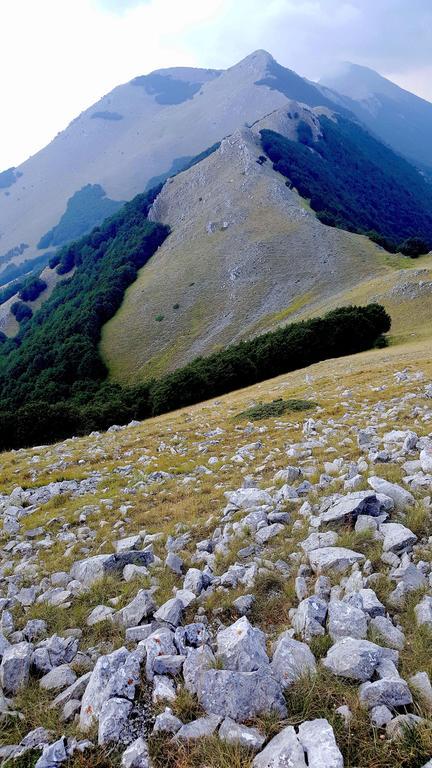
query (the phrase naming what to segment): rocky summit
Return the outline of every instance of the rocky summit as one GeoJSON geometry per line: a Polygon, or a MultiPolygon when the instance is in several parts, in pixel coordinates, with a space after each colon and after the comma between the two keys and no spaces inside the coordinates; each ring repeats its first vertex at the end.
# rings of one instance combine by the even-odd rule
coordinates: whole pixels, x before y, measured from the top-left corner
{"type": "Polygon", "coordinates": [[[426,768],[432,759],[432,382],[430,361],[407,359],[405,368],[396,367],[393,351],[374,351],[350,358],[322,363],[300,371],[183,411],[53,445],[18,450],[0,455],[0,717],[2,766],[47,768],[88,766],[134,768],[361,768],[426,768]],[[312,410],[266,416],[266,402],[301,397],[309,401],[312,410]],[[260,419],[250,420],[247,409],[261,403],[260,419]]]}

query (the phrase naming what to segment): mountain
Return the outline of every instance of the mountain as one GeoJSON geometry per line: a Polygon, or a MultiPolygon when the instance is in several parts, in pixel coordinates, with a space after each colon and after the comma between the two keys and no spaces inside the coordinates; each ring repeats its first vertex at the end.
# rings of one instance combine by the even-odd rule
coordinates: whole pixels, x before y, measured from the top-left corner
{"type": "MultiPolygon", "coordinates": [[[[85,431],[178,403],[172,393],[178,384],[197,398],[226,391],[229,382],[241,382],[233,367],[248,345],[230,350],[230,345],[246,341],[254,350],[255,339],[284,325],[288,319],[306,319],[334,308],[339,296],[354,297],[359,286],[370,286],[410,261],[388,252],[425,253],[432,243],[432,188],[415,167],[372,134],[344,107],[331,107],[319,89],[281,66],[260,50],[225,72],[199,73],[157,74],[126,87],[143,89],[155,109],[141,148],[143,164],[128,167],[138,172],[132,181],[122,166],[122,180],[131,186],[115,193],[94,178],[71,196],[61,217],[38,241],[37,256],[22,242],[12,249],[17,264],[4,266],[0,299],[0,420],[4,444],[19,445],[30,440],[50,439],[75,431],[85,431]],[[140,172],[142,192],[122,206],[140,172]],[[92,216],[98,225],[88,234],[67,242],[91,226],[92,216]],[[223,384],[213,392],[208,384],[220,375],[223,384]],[[200,143],[198,155],[189,154],[194,143],[200,143]],[[288,92],[296,92],[297,102],[287,97],[288,92]],[[235,126],[225,138],[221,130],[235,126]],[[196,358],[212,356],[211,364],[196,358]],[[247,112],[250,120],[238,122],[247,112]]],[[[252,356],[245,361],[245,384],[264,364],[252,356]]],[[[22,182],[25,172],[16,171],[9,197],[22,182]]],[[[105,117],[88,120],[120,124],[121,118],[105,117]]],[[[376,304],[375,295],[367,289],[369,303],[376,304]]],[[[298,349],[292,349],[292,360],[299,359],[298,349]]],[[[304,348],[314,348],[311,337],[304,348]]]]}
{"type": "Polygon", "coordinates": [[[403,89],[369,68],[349,63],[345,63],[333,73],[321,79],[322,93],[328,99],[353,113],[378,136],[396,150],[422,168],[426,166],[432,173],[432,104],[425,100],[403,89]]]}
{"type": "Polygon", "coordinates": [[[364,99],[365,91],[355,90],[363,99],[350,98],[342,93],[350,88],[341,81],[341,95],[322,84],[318,86],[279,64],[266,51],[256,51],[228,70],[207,70],[181,67],[155,71],[119,86],[81,114],[46,147],[17,168],[7,169],[0,174],[0,269],[9,263],[32,262],[52,248],[84,234],[127,200],[181,169],[191,159],[243,125],[250,125],[263,116],[281,107],[291,99],[313,107],[324,106],[352,117],[353,113],[394,148],[424,165],[432,161],[432,151],[429,146],[432,105],[403,91],[374,73],[372,80],[385,84],[381,88],[383,95],[364,99]],[[405,111],[399,115],[403,94],[407,98],[405,111]]]}
{"type": "Polygon", "coordinates": [[[101,351],[112,375],[122,382],[144,380],[150,375],[163,373],[187,362],[197,355],[206,354],[287,318],[316,295],[322,297],[375,273],[381,263],[380,250],[366,238],[323,225],[307,207],[300,196],[285,184],[285,180],[268,162],[258,162],[263,153],[259,130],[271,126],[296,140],[298,124],[302,121],[316,127],[317,114],[291,101],[289,118],[285,108],[258,122],[251,128],[242,128],[223,141],[219,149],[189,170],[179,174],[165,185],[150,211],[150,218],[169,225],[172,233],[128,290],[120,310],[103,329],[101,351]]]}
{"type": "MultiPolygon", "coordinates": [[[[109,199],[111,205],[117,201],[126,200],[143,191],[149,182],[180,168],[185,162],[246,123],[251,123],[285,103],[288,96],[310,103],[321,103],[324,98],[317,89],[294,73],[279,66],[266,51],[257,51],[226,71],[179,68],[159,70],[118,87],[80,115],[46,147],[17,168],[0,175],[0,263],[25,258],[15,250],[23,243],[26,247],[26,258],[37,256],[37,245],[48,247],[47,233],[58,227],[72,201],[91,185],[95,213],[92,225],[102,218],[96,202],[109,199]]],[[[90,229],[87,221],[77,234],[74,218],[69,229],[75,228],[74,237],[90,229]]],[[[82,206],[77,216],[79,225],[82,214],[82,206]]]]}

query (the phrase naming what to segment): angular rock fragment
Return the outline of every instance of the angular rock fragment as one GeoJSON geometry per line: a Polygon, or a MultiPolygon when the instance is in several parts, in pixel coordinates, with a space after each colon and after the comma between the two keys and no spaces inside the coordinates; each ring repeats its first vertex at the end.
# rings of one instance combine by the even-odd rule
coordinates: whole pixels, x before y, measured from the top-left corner
{"type": "Polygon", "coordinates": [[[335,643],[329,650],[326,656],[323,660],[323,665],[335,675],[364,682],[370,679],[381,660],[383,655],[383,649],[375,644],[363,639],[357,639],[345,637],[335,643]]]}
{"type": "Polygon", "coordinates": [[[346,548],[338,547],[324,547],[308,552],[309,561],[312,569],[315,573],[324,573],[332,571],[339,573],[346,571],[355,563],[361,562],[365,559],[363,554],[354,551],[346,548]]]}
{"type": "Polygon", "coordinates": [[[266,638],[263,632],[259,629],[253,627],[246,617],[242,617],[229,627],[218,632],[217,639],[217,656],[222,662],[224,669],[246,672],[251,672],[256,670],[263,666],[268,666],[269,660],[266,651],[266,638]]]}
{"type": "Polygon", "coordinates": [[[273,712],[282,717],[286,715],[286,707],[280,684],[269,674],[260,669],[254,672],[239,672],[228,670],[222,670],[210,669],[202,674],[198,682],[197,691],[199,702],[206,712],[224,717],[229,717],[238,722],[244,722],[259,714],[273,712]]]}

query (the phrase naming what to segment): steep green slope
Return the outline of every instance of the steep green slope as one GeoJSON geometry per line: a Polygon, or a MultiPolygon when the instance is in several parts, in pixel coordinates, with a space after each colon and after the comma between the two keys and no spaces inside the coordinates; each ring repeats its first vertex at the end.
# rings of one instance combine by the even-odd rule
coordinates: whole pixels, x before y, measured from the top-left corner
{"type": "Polygon", "coordinates": [[[139,196],[86,237],[60,252],[59,273],[68,273],[75,267],[74,276],[57,287],[52,296],[31,320],[23,324],[17,338],[4,343],[0,357],[0,388],[2,408],[15,407],[19,404],[37,400],[54,402],[86,391],[93,381],[98,382],[106,373],[97,351],[101,327],[116,311],[120,305],[125,288],[135,279],[138,270],[150,257],[169,232],[166,227],[148,221],[147,214],[155,192],[139,196]]]}
{"type": "Polygon", "coordinates": [[[412,166],[376,139],[359,125],[341,116],[330,118],[322,114],[319,119],[320,133],[317,139],[308,124],[303,122],[298,125],[298,142],[268,130],[261,131],[263,149],[274,164],[274,168],[290,180],[302,196],[309,199],[312,209],[316,211],[324,223],[364,234],[377,233],[379,242],[394,252],[400,249],[403,242],[409,238],[421,238],[426,243],[425,253],[432,247],[432,188],[412,166]]]}

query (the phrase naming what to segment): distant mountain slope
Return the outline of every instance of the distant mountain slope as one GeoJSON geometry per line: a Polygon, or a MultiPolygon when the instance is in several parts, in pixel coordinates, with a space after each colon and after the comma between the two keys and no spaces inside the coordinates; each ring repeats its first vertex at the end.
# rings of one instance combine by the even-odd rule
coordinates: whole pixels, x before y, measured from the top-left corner
{"type": "Polygon", "coordinates": [[[383,77],[373,70],[362,66],[346,63],[333,75],[324,77],[320,82],[324,96],[351,111],[378,136],[399,152],[421,166],[427,166],[432,170],[432,104],[405,90],[383,77]]]}
{"type": "Polygon", "coordinates": [[[133,382],[176,368],[200,354],[205,354],[282,322],[304,306],[382,270],[382,251],[366,238],[322,225],[295,191],[288,188],[283,177],[272,169],[271,161],[263,162],[259,130],[269,126],[295,139],[301,121],[307,122],[315,132],[319,126],[318,114],[295,103],[291,104],[257,123],[251,129],[243,128],[222,142],[221,147],[205,160],[167,182],[150,211],[150,219],[169,224],[173,232],[140,273],[138,279],[128,290],[121,308],[103,330],[101,350],[112,374],[117,380],[133,382]]]}
{"type": "Polygon", "coordinates": [[[314,131],[306,121],[299,121],[295,139],[285,137],[274,131],[264,129],[261,133],[263,148],[275,165],[275,169],[282,173],[310,203],[323,222],[363,234],[372,234],[373,239],[391,251],[410,253],[413,239],[422,241],[424,245],[419,252],[426,253],[432,248],[432,188],[412,165],[378,140],[359,124],[340,115],[320,114],[314,131]]]}
{"type": "MultiPolygon", "coordinates": [[[[327,95],[315,85],[280,65],[266,51],[257,51],[226,71],[196,69],[183,67],[161,70],[138,77],[116,88],[80,115],[46,147],[15,169],[9,169],[0,174],[0,261],[21,260],[16,248],[23,242],[28,246],[27,258],[35,257],[38,244],[45,246],[44,235],[58,227],[64,213],[76,194],[89,185],[102,188],[106,197],[114,202],[130,199],[148,187],[149,182],[167,176],[197,154],[245,124],[250,124],[293,99],[311,106],[335,106],[335,97],[327,95]]],[[[95,215],[88,223],[88,230],[101,219],[95,215]]]]}
{"type": "Polygon", "coordinates": [[[265,77],[272,57],[264,52],[257,52],[224,72],[183,68],[159,71],[119,86],[79,116],[45,148],[17,168],[0,177],[7,186],[0,190],[0,257],[24,241],[29,247],[28,257],[32,255],[41,237],[57,225],[73,195],[87,185],[100,185],[108,197],[114,201],[130,199],[145,188],[149,179],[167,173],[178,158],[193,157],[243,124],[252,122],[286,102],[286,96],[278,91],[254,84],[265,77]]]}
{"type": "Polygon", "coordinates": [[[358,124],[321,108],[309,109],[296,102],[291,103],[224,140],[218,150],[193,168],[169,180],[153,204],[149,218],[170,225],[172,232],[127,292],[122,307],[103,329],[101,351],[113,376],[119,380],[133,382],[171,370],[200,354],[205,354],[285,320],[286,317],[380,272],[386,255],[365,238],[323,225],[290,186],[292,182],[304,197],[312,196],[312,203],[325,219],[354,232],[374,230],[397,243],[416,234],[432,241],[432,191],[412,166],[374,138],[358,124]],[[275,163],[275,170],[264,154],[264,150],[275,163]]]}

